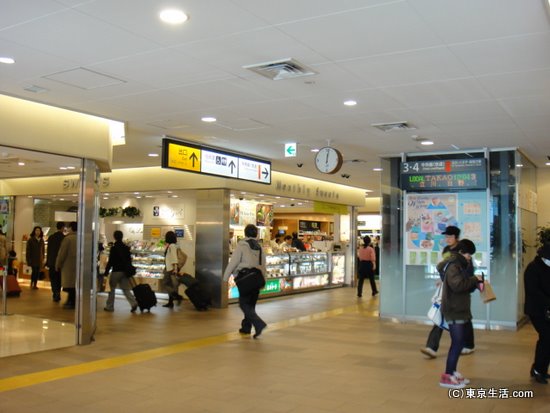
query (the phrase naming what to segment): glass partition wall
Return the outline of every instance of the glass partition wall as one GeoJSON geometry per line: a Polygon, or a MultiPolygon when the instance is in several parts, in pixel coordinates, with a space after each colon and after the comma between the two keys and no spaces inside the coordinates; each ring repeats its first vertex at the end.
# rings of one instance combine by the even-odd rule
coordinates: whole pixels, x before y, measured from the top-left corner
{"type": "MultiPolygon", "coordinates": [[[[475,326],[479,328],[517,328],[523,317],[523,294],[522,267],[522,252],[519,227],[523,223],[525,232],[532,235],[535,231],[536,213],[525,208],[518,208],[518,193],[521,181],[520,176],[526,180],[525,190],[531,191],[526,199],[534,198],[536,178],[532,164],[514,149],[490,151],[482,150],[465,153],[409,154],[382,160],[384,170],[390,172],[382,176],[382,211],[381,286],[380,317],[404,321],[408,320],[428,323],[426,315],[439,276],[435,266],[441,259],[441,251],[445,245],[442,233],[447,225],[455,225],[462,229],[461,238],[470,238],[476,245],[477,250],[474,259],[477,274],[484,273],[494,287],[498,299],[490,304],[483,304],[477,291],[472,294],[472,311],[475,326]],[[447,161],[460,164],[462,159],[469,163],[471,159],[484,159],[481,164],[486,165],[486,174],[481,172],[476,178],[485,178],[486,185],[468,188],[455,187],[448,190],[436,187],[405,191],[401,182],[403,162],[419,161],[438,162],[447,161]]],[[[468,187],[468,182],[458,184],[468,187]]],[[[523,243],[531,244],[531,239],[523,243]]]]}

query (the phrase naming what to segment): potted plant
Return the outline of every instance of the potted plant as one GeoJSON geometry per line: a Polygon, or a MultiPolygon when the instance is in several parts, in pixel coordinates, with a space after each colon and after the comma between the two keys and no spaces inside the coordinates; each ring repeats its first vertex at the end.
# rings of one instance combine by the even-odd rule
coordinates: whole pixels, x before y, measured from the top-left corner
{"type": "Polygon", "coordinates": [[[140,215],[140,211],[138,208],[131,206],[129,206],[122,209],[122,216],[125,217],[132,218],[136,217],[140,215]]]}
{"type": "Polygon", "coordinates": [[[109,217],[116,216],[118,215],[121,208],[118,207],[114,208],[106,208],[100,207],[99,210],[99,216],[103,218],[105,217],[109,217]]]}

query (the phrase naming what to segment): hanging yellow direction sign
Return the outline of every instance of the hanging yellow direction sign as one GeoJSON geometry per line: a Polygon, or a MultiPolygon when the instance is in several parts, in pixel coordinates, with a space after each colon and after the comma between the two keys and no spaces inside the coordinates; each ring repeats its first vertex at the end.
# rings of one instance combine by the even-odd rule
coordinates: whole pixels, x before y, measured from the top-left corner
{"type": "Polygon", "coordinates": [[[197,148],[173,143],[168,143],[168,167],[173,168],[192,171],[199,172],[201,171],[201,150],[197,148]]]}
{"type": "Polygon", "coordinates": [[[164,138],[162,144],[162,167],[198,173],[250,181],[270,185],[271,183],[271,162],[247,156],[215,149],[164,138]]]}

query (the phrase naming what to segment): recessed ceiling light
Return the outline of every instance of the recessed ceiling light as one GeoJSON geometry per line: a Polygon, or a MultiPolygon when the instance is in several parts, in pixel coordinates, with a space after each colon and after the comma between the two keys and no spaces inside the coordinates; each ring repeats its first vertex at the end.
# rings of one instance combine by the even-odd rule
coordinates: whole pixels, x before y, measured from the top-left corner
{"type": "Polygon", "coordinates": [[[12,58],[4,56],[1,56],[0,59],[0,63],[8,64],[12,64],[15,63],[15,60],[12,58]]]}
{"type": "Polygon", "coordinates": [[[429,146],[434,144],[434,142],[430,140],[425,139],[427,140],[424,140],[420,141],[421,145],[428,146],[429,146]]]}
{"type": "Polygon", "coordinates": [[[516,164],[516,167],[520,168],[523,167],[523,164],[519,163],[520,164],[516,164]]]}
{"type": "Polygon", "coordinates": [[[380,172],[378,171],[383,171],[383,168],[382,168],[376,167],[378,168],[373,168],[373,171],[380,172]]]}
{"type": "Polygon", "coordinates": [[[18,162],[18,165],[21,166],[25,166],[25,162],[18,162]]]}
{"type": "Polygon", "coordinates": [[[357,101],[353,100],[347,100],[343,102],[344,105],[349,106],[353,106],[357,105],[357,101]]]}
{"type": "Polygon", "coordinates": [[[205,116],[200,119],[204,122],[210,123],[215,122],[216,122],[217,119],[215,117],[209,116],[205,116]]]}
{"type": "Polygon", "coordinates": [[[149,153],[148,156],[151,157],[157,157],[160,155],[157,153],[149,153]]]}
{"type": "Polygon", "coordinates": [[[545,164],[546,166],[550,166],[550,162],[546,162],[545,164]]]}
{"type": "Polygon", "coordinates": [[[73,170],[76,168],[73,166],[67,166],[67,169],[69,170],[73,170]]]}
{"type": "Polygon", "coordinates": [[[312,152],[316,153],[320,151],[319,150],[318,148],[315,148],[311,149],[311,153],[312,152]]]}
{"type": "Polygon", "coordinates": [[[183,23],[188,20],[188,16],[182,11],[177,9],[166,9],[161,11],[159,15],[160,19],[164,22],[170,24],[179,24],[183,23]]]}
{"type": "Polygon", "coordinates": [[[67,167],[62,167],[64,166],[58,168],[61,170],[67,170],[67,167]]]}

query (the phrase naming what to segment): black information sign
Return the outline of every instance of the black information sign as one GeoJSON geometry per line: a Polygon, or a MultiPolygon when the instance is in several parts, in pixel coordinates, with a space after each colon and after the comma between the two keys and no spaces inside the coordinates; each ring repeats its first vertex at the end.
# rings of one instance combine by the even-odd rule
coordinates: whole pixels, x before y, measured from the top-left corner
{"type": "Polygon", "coordinates": [[[470,158],[468,159],[436,160],[405,162],[401,163],[401,189],[409,191],[458,190],[487,189],[487,179],[486,158],[470,158]]]}

